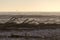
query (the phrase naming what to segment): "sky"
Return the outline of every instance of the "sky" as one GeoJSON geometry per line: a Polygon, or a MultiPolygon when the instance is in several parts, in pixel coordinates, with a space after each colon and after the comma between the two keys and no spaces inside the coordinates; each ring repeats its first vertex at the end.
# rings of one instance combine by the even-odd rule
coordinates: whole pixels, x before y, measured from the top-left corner
{"type": "Polygon", "coordinates": [[[18,11],[16,12],[21,11],[26,12],[33,11],[46,12],[60,12],[60,0],[0,0],[0,11],[18,11]]]}
{"type": "MultiPolygon", "coordinates": [[[[60,0],[0,0],[0,12],[60,12],[60,0]]],[[[52,15],[53,14],[53,15],[60,15],[60,13],[43,13],[45,15],[45,14],[52,15]]],[[[33,15],[36,14],[37,15],[37,13],[31,13],[31,14],[33,14],[33,15]]],[[[42,13],[38,13],[38,16],[39,14],[42,14],[42,13]]],[[[25,14],[28,14],[28,13],[25,13],[25,14]]],[[[2,13],[0,13],[1,15],[2,13]]],[[[8,14],[8,13],[5,13],[8,14]]],[[[18,13],[18,14],[20,14],[18,13]]],[[[4,14],[4,13],[3,13],[4,14]]],[[[11,13],[12,14],[12,13],[11,13]]],[[[24,14],[24,13],[23,13],[24,14]]],[[[30,13],[29,13],[30,14],[30,13]]]]}

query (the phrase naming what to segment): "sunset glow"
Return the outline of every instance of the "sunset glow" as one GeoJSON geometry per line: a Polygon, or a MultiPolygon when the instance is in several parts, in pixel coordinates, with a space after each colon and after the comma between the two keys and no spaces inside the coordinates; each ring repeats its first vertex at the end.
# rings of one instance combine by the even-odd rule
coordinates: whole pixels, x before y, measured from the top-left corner
{"type": "Polygon", "coordinates": [[[24,11],[22,12],[31,11],[37,11],[42,12],[40,11],[45,12],[60,12],[60,0],[0,0],[0,11],[24,11]]]}

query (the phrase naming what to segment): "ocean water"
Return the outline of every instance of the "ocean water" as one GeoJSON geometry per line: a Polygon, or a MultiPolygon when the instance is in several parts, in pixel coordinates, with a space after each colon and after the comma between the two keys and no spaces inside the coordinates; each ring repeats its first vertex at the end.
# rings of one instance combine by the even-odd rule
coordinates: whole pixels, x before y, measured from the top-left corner
{"type": "Polygon", "coordinates": [[[23,30],[19,29],[21,30],[0,30],[0,40],[60,40],[60,29],[34,29],[30,30],[32,29],[23,30]],[[25,36],[29,36],[27,37],[18,38],[14,38],[10,37],[12,38],[7,37],[13,35],[11,34],[16,35],[25,36]],[[33,37],[29,37],[30,36],[35,36],[33,37]],[[4,37],[1,37],[2,36],[4,37]],[[34,38],[35,37],[37,38],[34,38]]]}

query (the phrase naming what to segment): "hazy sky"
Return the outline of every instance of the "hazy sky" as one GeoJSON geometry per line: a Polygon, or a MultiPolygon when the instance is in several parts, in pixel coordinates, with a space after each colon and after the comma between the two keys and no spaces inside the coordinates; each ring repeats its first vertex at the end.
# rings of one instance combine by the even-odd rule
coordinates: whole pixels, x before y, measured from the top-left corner
{"type": "Polygon", "coordinates": [[[58,12],[59,11],[60,13],[60,0],[0,0],[0,11],[49,11],[52,12],[50,11],[54,12],[52,11],[58,12]]]}

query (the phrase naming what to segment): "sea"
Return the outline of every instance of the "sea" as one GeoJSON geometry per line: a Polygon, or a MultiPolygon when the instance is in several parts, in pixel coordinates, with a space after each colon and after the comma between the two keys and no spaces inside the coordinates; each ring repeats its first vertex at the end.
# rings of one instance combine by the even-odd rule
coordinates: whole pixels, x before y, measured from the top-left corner
{"type": "Polygon", "coordinates": [[[0,40],[60,40],[60,29],[22,29],[24,30],[20,29],[18,30],[0,30],[0,40]],[[24,37],[8,37],[12,35],[17,35],[22,36],[24,37]],[[31,37],[30,38],[30,36],[31,36],[31,37]]]}

